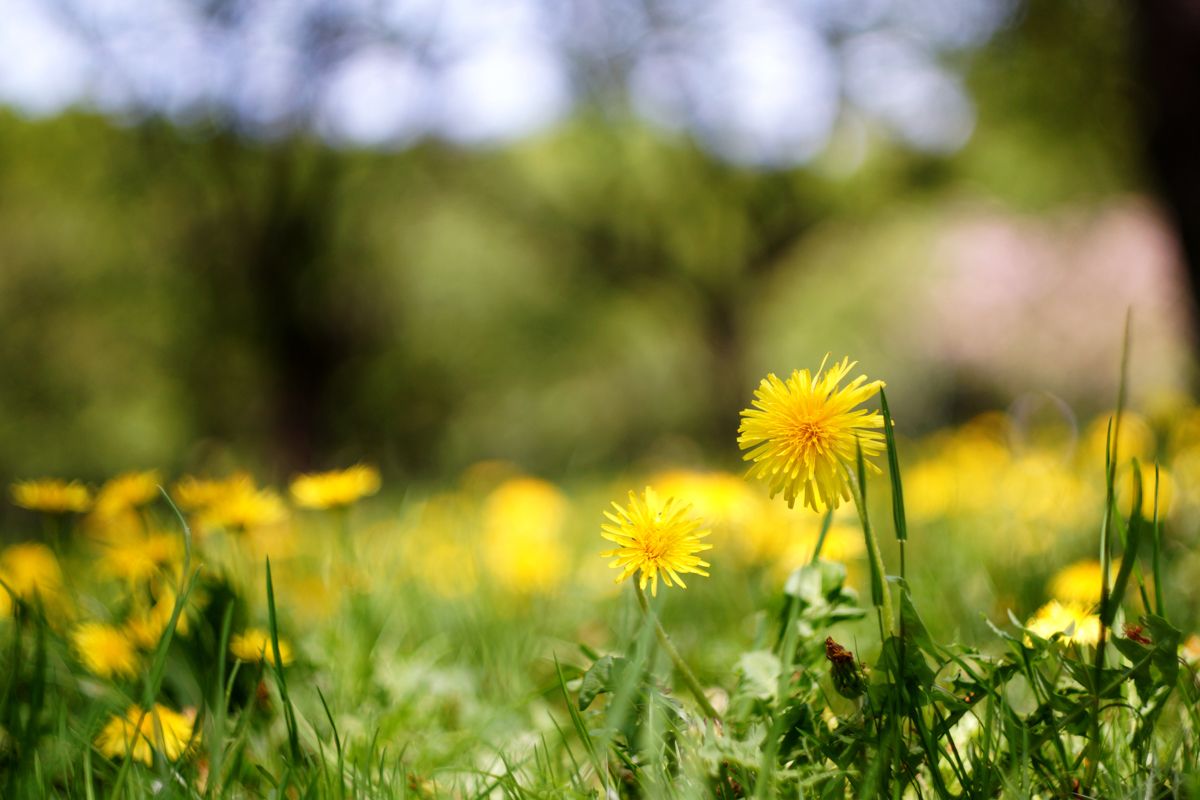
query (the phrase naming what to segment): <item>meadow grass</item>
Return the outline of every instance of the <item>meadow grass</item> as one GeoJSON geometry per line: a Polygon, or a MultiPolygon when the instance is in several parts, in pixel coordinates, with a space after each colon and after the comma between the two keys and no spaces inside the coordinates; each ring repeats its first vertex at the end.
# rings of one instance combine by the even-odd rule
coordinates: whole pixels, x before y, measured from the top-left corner
{"type": "Polygon", "coordinates": [[[46,523],[45,543],[11,545],[0,554],[4,607],[0,717],[0,796],[5,798],[462,797],[821,797],[1190,797],[1200,795],[1200,693],[1193,595],[1171,581],[1188,574],[1195,542],[1171,529],[1196,517],[1186,477],[1198,412],[1179,412],[1169,428],[1175,507],[1166,514],[1168,471],[1128,437],[1146,423],[1121,408],[1104,420],[1101,460],[1079,439],[1077,461],[996,448],[994,418],[901,450],[881,386],[880,448],[887,471],[874,478],[862,439],[844,465],[851,504],[821,513],[786,505],[723,473],[670,471],[651,479],[687,499],[712,530],[711,579],[687,574],[689,588],[644,592],[636,578],[618,585],[600,558],[599,510],[628,479],[593,479],[566,492],[492,464],[472,471],[459,488],[364,501],[380,487],[371,470],[310,476],[291,507],[247,476],[183,481],[160,493],[158,475],[124,476],[82,504],[75,485],[28,487],[18,500],[46,523]],[[1080,601],[1062,592],[1044,605],[1041,584],[1088,535],[1099,555],[1080,601]],[[913,453],[914,469],[901,480],[903,452],[913,453]],[[109,637],[80,639],[85,622],[109,637]]]}

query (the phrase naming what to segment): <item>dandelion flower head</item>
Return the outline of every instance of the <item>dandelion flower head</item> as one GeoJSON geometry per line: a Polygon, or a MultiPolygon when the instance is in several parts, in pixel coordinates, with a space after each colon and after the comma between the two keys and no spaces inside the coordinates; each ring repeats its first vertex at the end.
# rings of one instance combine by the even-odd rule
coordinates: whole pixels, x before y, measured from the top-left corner
{"type": "Polygon", "coordinates": [[[63,574],[57,559],[51,549],[39,543],[22,543],[10,546],[0,553],[0,578],[14,594],[27,600],[38,594],[44,599],[56,596],[63,590],[63,574]]]}
{"type": "Polygon", "coordinates": [[[1101,593],[1101,580],[1102,568],[1100,563],[1094,559],[1075,562],[1059,570],[1050,580],[1048,587],[1049,595],[1060,602],[1093,605],[1099,602],[1101,593]]]}
{"type": "Polygon", "coordinates": [[[72,643],[81,661],[90,672],[102,678],[123,677],[132,678],[137,676],[139,669],[139,655],[130,637],[120,629],[103,623],[89,622],[78,626],[73,632],[71,637],[72,643]]]}
{"type": "Polygon", "coordinates": [[[713,546],[699,540],[709,535],[709,531],[701,529],[701,522],[691,515],[691,506],[679,504],[672,497],[662,502],[651,487],[647,487],[641,497],[630,491],[628,507],[624,507],[613,501],[614,511],[603,512],[609,522],[601,525],[602,536],[619,546],[600,555],[612,559],[610,567],[621,570],[615,582],[620,582],[640,571],[639,586],[642,590],[650,583],[652,595],[656,595],[659,578],[669,587],[677,583],[682,588],[687,588],[680,575],[688,572],[706,577],[710,574],[704,569],[712,565],[695,555],[713,546]]]}
{"type": "MultiPolygon", "coordinates": [[[[173,589],[168,588],[162,590],[156,600],[148,607],[139,607],[126,619],[125,632],[136,645],[147,650],[153,650],[158,644],[168,627],[177,599],[177,594],[173,589]]],[[[175,628],[175,635],[186,636],[188,632],[188,619],[185,607],[178,616],[175,628]]]]}
{"type": "Polygon", "coordinates": [[[199,744],[199,731],[194,730],[194,714],[183,714],[156,703],[150,711],[144,712],[140,706],[133,705],[123,714],[113,715],[95,740],[95,744],[102,754],[110,758],[126,757],[143,763],[148,766],[152,764],[152,751],[156,751],[169,761],[177,761],[199,744]]]}
{"type": "MultiPolygon", "coordinates": [[[[230,640],[229,648],[234,657],[241,661],[251,663],[267,662],[275,663],[274,650],[269,632],[259,628],[251,628],[242,633],[234,635],[230,640]]],[[[283,665],[290,664],[293,660],[292,648],[288,642],[280,637],[279,642],[279,654],[283,665]]]]}
{"type": "Polygon", "coordinates": [[[770,373],[757,388],[751,408],[742,410],[738,441],[745,460],[754,462],[746,475],[767,482],[772,497],[781,492],[791,508],[801,496],[805,505],[817,511],[834,508],[851,497],[846,467],[856,460],[856,449],[860,444],[864,457],[876,455],[884,449],[884,435],[877,430],[885,424],[881,413],[855,408],[878,393],[885,382],[861,375],[839,389],[839,385],[857,363],[845,358],[828,369],[820,368],[814,376],[808,369],[796,371],[785,381],[770,373]]]}
{"type": "Polygon", "coordinates": [[[245,472],[237,472],[227,477],[219,479],[184,476],[173,487],[172,497],[182,510],[195,512],[204,511],[231,495],[253,490],[254,484],[252,476],[245,472]]]}
{"type": "Polygon", "coordinates": [[[531,477],[519,477],[506,480],[489,494],[483,506],[482,525],[483,529],[482,550],[487,568],[502,586],[518,594],[546,592],[554,589],[563,579],[568,559],[561,536],[569,506],[566,496],[553,484],[531,477]]]}
{"type": "Polygon", "coordinates": [[[96,496],[95,503],[95,512],[102,516],[110,516],[146,505],[154,500],[158,495],[158,487],[161,482],[160,474],[154,470],[125,473],[112,478],[102,485],[96,496]]]}
{"type": "Polygon", "coordinates": [[[303,507],[317,509],[326,509],[348,506],[367,496],[371,496],[378,492],[381,482],[378,470],[370,466],[359,464],[346,469],[319,473],[302,474],[293,479],[290,489],[293,498],[297,504],[303,507]]]}
{"type": "Polygon", "coordinates": [[[1041,607],[1025,626],[1039,637],[1048,638],[1056,634],[1063,634],[1064,641],[1095,645],[1099,638],[1099,617],[1091,612],[1092,606],[1077,602],[1060,603],[1056,599],[1041,607]]]}
{"type": "Polygon", "coordinates": [[[85,512],[91,507],[92,499],[90,490],[80,482],[55,479],[40,479],[14,483],[11,488],[13,501],[17,506],[31,510],[52,513],[85,512]]]}
{"type": "Polygon", "coordinates": [[[100,571],[107,575],[124,581],[131,585],[142,585],[159,575],[166,567],[179,561],[183,554],[182,542],[176,535],[155,533],[125,539],[104,545],[97,564],[100,571]]]}
{"type": "Polygon", "coordinates": [[[242,531],[279,524],[287,520],[287,510],[281,497],[272,489],[260,489],[251,484],[239,484],[236,488],[229,491],[200,513],[200,523],[202,527],[218,527],[242,531]]]}

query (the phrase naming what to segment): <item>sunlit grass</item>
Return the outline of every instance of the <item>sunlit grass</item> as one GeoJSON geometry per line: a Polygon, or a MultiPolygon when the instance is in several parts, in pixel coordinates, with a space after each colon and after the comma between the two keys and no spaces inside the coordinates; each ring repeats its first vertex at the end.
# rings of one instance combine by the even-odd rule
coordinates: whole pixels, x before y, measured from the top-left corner
{"type": "MultiPolygon", "coordinates": [[[[298,477],[286,492],[242,474],[165,478],[154,472],[129,473],[96,488],[66,481],[22,481],[12,493],[38,535],[0,550],[0,675],[0,797],[214,797],[881,796],[916,797],[1189,796],[1197,790],[1198,719],[1195,522],[1200,518],[1200,409],[1178,408],[1157,418],[1123,412],[1114,443],[1108,418],[1048,433],[1004,414],[990,414],[916,442],[884,424],[887,456],[875,478],[854,449],[833,460],[855,502],[823,514],[767,496],[768,486],[716,469],[685,467],[556,485],[495,462],[472,468],[458,484],[399,493],[368,466],[298,477]],[[646,595],[639,580],[614,583],[600,526],[610,501],[646,484],[687,511],[687,535],[711,530],[687,588],[646,595]],[[1106,499],[1110,497],[1111,565],[1095,559],[1106,499]]],[[[684,556],[659,550],[675,523],[648,507],[636,520],[637,569],[680,569],[684,556]]]]}

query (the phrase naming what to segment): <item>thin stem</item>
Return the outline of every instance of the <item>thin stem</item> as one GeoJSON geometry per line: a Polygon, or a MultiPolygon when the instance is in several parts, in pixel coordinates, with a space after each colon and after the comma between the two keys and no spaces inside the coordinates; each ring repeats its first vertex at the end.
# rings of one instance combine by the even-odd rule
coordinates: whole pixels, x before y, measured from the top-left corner
{"type": "Polygon", "coordinates": [[[720,721],[720,715],[710,703],[696,677],[673,644],[657,617],[651,610],[642,588],[635,578],[633,583],[640,608],[647,619],[653,623],[659,643],[669,656],[684,682],[695,698],[705,715],[715,721],[720,721]]]}

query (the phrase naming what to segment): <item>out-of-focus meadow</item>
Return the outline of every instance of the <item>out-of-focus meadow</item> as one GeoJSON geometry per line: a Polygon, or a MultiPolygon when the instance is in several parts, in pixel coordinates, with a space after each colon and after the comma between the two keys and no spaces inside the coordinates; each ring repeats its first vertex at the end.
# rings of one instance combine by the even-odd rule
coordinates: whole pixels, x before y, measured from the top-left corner
{"type": "MultiPolygon", "coordinates": [[[[989,649],[997,626],[1030,619],[1052,599],[1086,610],[1101,602],[1097,539],[1104,518],[1106,432],[1117,401],[1125,311],[1132,309],[1128,394],[1115,470],[1115,507],[1130,515],[1136,458],[1161,527],[1163,574],[1136,573],[1146,592],[1162,590],[1184,635],[1200,627],[1200,408],[1195,401],[1193,289],[1176,200],[1159,192],[1164,152],[1149,145],[1159,93],[1142,61],[1144,19],[1117,2],[607,3],[308,3],[108,4],[19,2],[0,45],[0,367],[0,483],[15,487],[0,516],[0,603],[15,632],[40,614],[36,666],[17,658],[0,698],[0,763],[25,792],[35,752],[45,787],[159,791],[163,764],[187,764],[184,793],[263,792],[279,777],[279,751],[314,753],[333,728],[356,747],[356,779],[396,796],[520,792],[599,786],[553,745],[571,726],[562,695],[594,660],[639,638],[637,607],[600,557],[602,510],[644,485],[687,502],[712,530],[711,575],[658,594],[662,621],[705,685],[737,695],[727,675],[769,644],[784,582],[820,549],[868,606],[870,579],[862,526],[849,502],[828,520],[743,479],[738,421],[760,379],[850,355],[867,375],[887,381],[910,527],[904,588],[937,638],[989,649]],[[164,704],[141,752],[120,740],[141,725],[130,701],[164,704]],[[41,724],[11,696],[55,690],[41,724]],[[296,475],[367,464],[315,488],[296,475]],[[269,678],[274,626],[288,682],[269,678]],[[196,565],[200,570],[171,637],[163,637],[196,565]],[[371,760],[386,750],[397,773],[372,777],[371,760]],[[192,526],[186,543],[160,484],[192,526]],[[79,482],[55,488],[21,483],[47,477],[79,482]]],[[[874,654],[873,625],[846,617],[837,634],[874,654]]],[[[875,520],[889,520],[887,472],[867,482],[875,520]]],[[[895,572],[897,542],[885,536],[883,558],[895,572]]]]}

